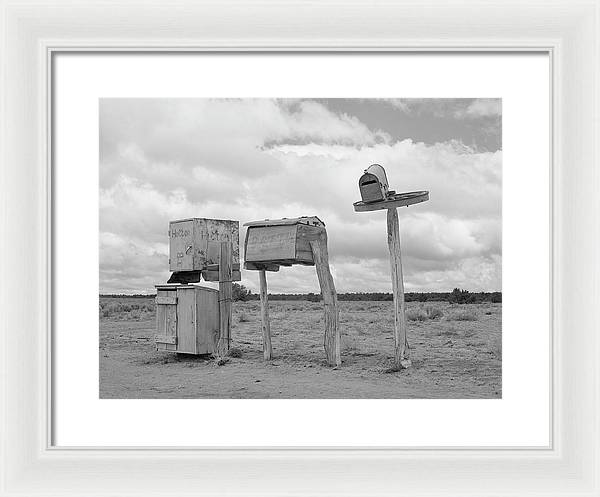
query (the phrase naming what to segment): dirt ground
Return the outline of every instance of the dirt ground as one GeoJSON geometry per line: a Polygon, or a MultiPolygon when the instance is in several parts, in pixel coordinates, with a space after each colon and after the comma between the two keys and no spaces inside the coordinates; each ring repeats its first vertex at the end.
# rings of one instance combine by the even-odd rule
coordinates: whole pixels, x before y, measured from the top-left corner
{"type": "Polygon", "coordinates": [[[501,304],[476,304],[454,305],[440,302],[407,304],[408,329],[412,368],[397,372],[390,371],[393,358],[393,315],[391,302],[340,302],[340,322],[342,334],[342,364],[338,369],[326,366],[323,345],[323,307],[321,303],[302,301],[270,301],[270,310],[274,360],[263,362],[259,302],[233,302],[232,345],[241,357],[231,357],[220,367],[212,357],[183,355],[156,351],[154,344],[155,319],[153,298],[100,298],[100,398],[501,398],[501,304]]]}

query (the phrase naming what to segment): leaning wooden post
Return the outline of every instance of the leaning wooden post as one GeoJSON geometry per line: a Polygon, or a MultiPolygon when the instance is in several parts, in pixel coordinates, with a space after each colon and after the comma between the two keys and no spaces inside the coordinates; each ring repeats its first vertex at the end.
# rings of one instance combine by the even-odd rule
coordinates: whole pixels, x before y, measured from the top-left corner
{"type": "Polygon", "coordinates": [[[405,304],[401,254],[399,224],[397,209],[395,207],[387,209],[387,230],[390,259],[394,309],[394,323],[395,355],[394,364],[396,368],[406,368],[410,366],[409,351],[406,329],[405,304]]]}
{"type": "Polygon", "coordinates": [[[337,302],[337,295],[332,275],[330,271],[329,264],[327,244],[327,233],[323,231],[316,240],[311,240],[310,244],[312,252],[325,309],[325,326],[324,347],[328,364],[337,366],[341,365],[341,344],[339,324],[339,316],[337,302]]]}
{"type": "Polygon", "coordinates": [[[219,271],[219,293],[220,315],[220,321],[219,336],[217,344],[217,357],[224,357],[229,349],[230,345],[230,338],[232,314],[232,247],[230,242],[220,242],[220,248],[219,271]]]}
{"type": "Polygon", "coordinates": [[[266,275],[266,271],[263,269],[259,270],[260,292],[261,315],[262,325],[263,347],[264,360],[272,360],[272,350],[269,315],[268,304],[268,293],[266,275]]]}

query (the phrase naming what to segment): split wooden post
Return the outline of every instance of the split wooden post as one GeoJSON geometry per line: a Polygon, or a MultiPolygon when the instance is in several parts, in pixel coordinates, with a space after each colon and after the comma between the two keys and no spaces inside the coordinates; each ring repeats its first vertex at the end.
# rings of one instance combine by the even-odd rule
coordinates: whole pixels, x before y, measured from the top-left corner
{"type": "Polygon", "coordinates": [[[219,271],[219,296],[220,320],[219,335],[216,350],[218,357],[224,357],[230,348],[232,312],[232,246],[230,242],[220,242],[220,248],[219,271]]]}
{"type": "Polygon", "coordinates": [[[406,368],[410,366],[409,349],[407,338],[406,327],[405,305],[400,240],[400,236],[398,215],[396,207],[387,209],[387,224],[388,244],[390,255],[394,310],[394,323],[395,355],[394,364],[396,368],[406,368]]]}
{"type": "Polygon", "coordinates": [[[328,365],[333,365],[337,366],[341,365],[341,344],[339,322],[339,316],[337,302],[337,295],[332,275],[330,271],[329,264],[327,244],[327,233],[323,231],[316,240],[311,240],[310,244],[323,299],[324,304],[325,326],[324,347],[328,365]]]}
{"type": "Polygon", "coordinates": [[[261,315],[262,325],[263,346],[264,360],[272,360],[272,347],[270,330],[270,326],[268,304],[268,293],[266,275],[266,271],[262,269],[259,270],[260,292],[261,315]]]}

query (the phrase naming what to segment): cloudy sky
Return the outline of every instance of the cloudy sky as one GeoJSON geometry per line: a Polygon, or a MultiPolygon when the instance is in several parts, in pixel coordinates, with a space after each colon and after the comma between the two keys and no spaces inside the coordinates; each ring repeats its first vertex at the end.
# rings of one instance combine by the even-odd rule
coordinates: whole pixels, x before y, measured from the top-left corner
{"type": "MultiPolygon", "coordinates": [[[[390,188],[397,191],[430,190],[430,201],[399,210],[405,286],[407,291],[451,291],[455,286],[473,291],[501,291],[501,199],[502,177],[501,99],[100,99],[100,293],[153,293],[154,286],[168,280],[168,221],[194,217],[240,220],[240,224],[255,220],[316,215],[326,223],[329,240],[330,263],[338,292],[391,291],[385,211],[354,213],[352,203],[360,199],[357,182],[364,169],[374,162],[386,167],[390,188]]],[[[270,291],[289,293],[319,291],[314,267],[293,266],[268,275],[270,291]]],[[[258,274],[243,270],[242,284],[257,292],[258,274]]],[[[242,246],[245,232],[242,228],[240,239],[242,246]]]]}

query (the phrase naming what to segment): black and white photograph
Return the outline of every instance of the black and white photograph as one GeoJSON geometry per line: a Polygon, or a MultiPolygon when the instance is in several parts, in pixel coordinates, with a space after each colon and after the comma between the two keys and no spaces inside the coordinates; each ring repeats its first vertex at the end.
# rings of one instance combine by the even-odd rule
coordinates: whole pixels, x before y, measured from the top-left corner
{"type": "Polygon", "coordinates": [[[100,98],[99,104],[99,394],[101,399],[292,399],[502,399],[502,98],[391,98],[100,98]]]}

